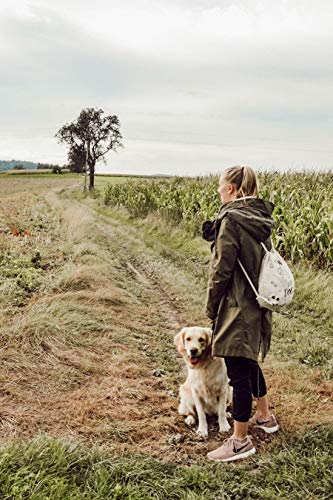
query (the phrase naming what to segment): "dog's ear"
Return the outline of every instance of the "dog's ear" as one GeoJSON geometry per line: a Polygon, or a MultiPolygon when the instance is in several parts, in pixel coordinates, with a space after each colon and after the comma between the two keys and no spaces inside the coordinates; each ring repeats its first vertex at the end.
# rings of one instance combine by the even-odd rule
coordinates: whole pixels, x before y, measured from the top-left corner
{"type": "Polygon", "coordinates": [[[212,332],[211,328],[204,328],[206,336],[206,343],[207,347],[211,345],[212,339],[212,332]]]}
{"type": "Polygon", "coordinates": [[[174,342],[179,352],[182,353],[185,351],[184,339],[186,332],[186,328],[182,328],[182,329],[174,338],[174,342]]]}

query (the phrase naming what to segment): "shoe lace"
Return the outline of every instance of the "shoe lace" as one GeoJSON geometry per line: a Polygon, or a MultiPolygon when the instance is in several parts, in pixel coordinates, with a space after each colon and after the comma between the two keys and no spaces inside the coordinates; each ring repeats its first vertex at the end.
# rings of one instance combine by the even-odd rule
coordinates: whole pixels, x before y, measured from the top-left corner
{"type": "MultiPolygon", "coordinates": [[[[231,446],[236,450],[242,446],[238,439],[237,441],[233,436],[229,436],[231,437],[225,439],[223,443],[224,444],[227,446],[231,446]]],[[[243,444],[246,444],[245,441],[243,444]]]]}
{"type": "Polygon", "coordinates": [[[229,446],[230,447],[234,447],[236,443],[235,442],[235,438],[231,436],[227,438],[226,438],[223,443],[223,445],[229,446]]]}

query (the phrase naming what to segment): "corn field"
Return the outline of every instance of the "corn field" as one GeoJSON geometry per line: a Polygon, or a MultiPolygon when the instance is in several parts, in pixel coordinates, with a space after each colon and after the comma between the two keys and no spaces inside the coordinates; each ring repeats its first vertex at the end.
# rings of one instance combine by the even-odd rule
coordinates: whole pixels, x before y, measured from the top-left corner
{"type": "MultiPolygon", "coordinates": [[[[273,240],[278,250],[291,261],[308,260],[322,268],[333,268],[333,173],[291,173],[265,172],[259,174],[260,190],[260,197],[273,202],[275,206],[273,214],[275,225],[273,240]]],[[[214,219],[220,207],[220,199],[217,192],[218,176],[211,176],[188,178],[178,177],[167,179],[147,181],[143,180],[130,180],[124,184],[108,185],[104,194],[104,201],[106,205],[126,207],[133,217],[144,217],[154,211],[169,221],[180,225],[194,236],[200,234],[202,221],[214,219]]]]}

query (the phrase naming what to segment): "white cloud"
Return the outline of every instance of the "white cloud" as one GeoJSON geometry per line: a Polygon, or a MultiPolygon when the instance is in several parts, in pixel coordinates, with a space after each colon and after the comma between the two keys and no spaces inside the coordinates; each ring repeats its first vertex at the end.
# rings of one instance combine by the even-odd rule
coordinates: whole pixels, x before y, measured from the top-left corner
{"type": "Polygon", "coordinates": [[[126,149],[117,155],[117,165],[132,169],[139,163],[144,168],[181,168],[185,165],[205,165],[223,162],[240,163],[241,158],[258,163],[288,162],[308,164],[333,162],[333,156],[330,146],[332,133],[333,71],[330,61],[333,45],[333,4],[329,1],[298,0],[273,2],[269,0],[169,0],[123,0],[119,2],[104,0],[90,2],[79,0],[11,1],[3,0],[0,9],[0,48],[2,63],[0,70],[0,94],[2,105],[0,120],[0,156],[35,155],[42,155],[44,161],[48,146],[51,160],[64,152],[51,137],[58,127],[76,117],[82,107],[97,106],[119,115],[123,127],[126,149]]]}
{"type": "MultiPolygon", "coordinates": [[[[99,0],[92,3],[79,0],[59,0],[52,4],[52,9],[81,27],[85,31],[112,43],[146,56],[182,60],[183,64],[195,61],[197,57],[215,57],[221,54],[220,49],[229,49],[233,54],[248,48],[264,50],[264,45],[287,47],[298,42],[303,45],[305,38],[309,42],[332,36],[333,6],[331,0],[322,0],[315,3],[311,0],[283,0],[275,3],[270,0],[243,0],[212,2],[203,1],[171,2],[164,0],[123,0],[119,2],[104,0],[99,0]],[[184,60],[185,55],[189,60],[184,60]]],[[[31,4],[42,6],[46,3],[36,1],[31,4]]]]}

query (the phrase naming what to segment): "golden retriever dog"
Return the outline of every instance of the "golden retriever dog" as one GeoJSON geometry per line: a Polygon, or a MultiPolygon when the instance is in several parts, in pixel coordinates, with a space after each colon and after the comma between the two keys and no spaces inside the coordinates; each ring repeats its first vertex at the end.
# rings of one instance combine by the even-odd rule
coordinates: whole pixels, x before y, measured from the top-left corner
{"type": "Polygon", "coordinates": [[[213,358],[211,355],[211,331],[209,328],[193,327],[185,327],[175,336],[174,341],[178,350],[182,355],[187,366],[188,374],[185,383],[180,386],[179,393],[180,397],[179,414],[186,416],[185,423],[191,427],[195,425],[197,416],[198,422],[197,434],[202,437],[208,437],[208,428],[206,415],[218,415],[219,432],[227,432],[230,428],[227,418],[226,410],[227,402],[230,398],[231,389],[228,383],[227,372],[223,358],[213,358]]]}

